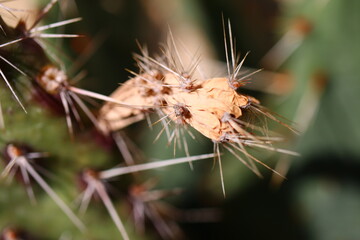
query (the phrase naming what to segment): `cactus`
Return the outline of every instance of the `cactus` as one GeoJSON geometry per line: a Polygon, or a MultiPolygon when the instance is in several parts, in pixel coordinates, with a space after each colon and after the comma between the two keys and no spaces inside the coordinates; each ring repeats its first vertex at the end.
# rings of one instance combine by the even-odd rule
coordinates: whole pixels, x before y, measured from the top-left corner
{"type": "MultiPolygon", "coordinates": [[[[29,235],[35,238],[106,239],[134,239],[160,237],[164,239],[185,238],[178,221],[218,221],[221,214],[215,209],[180,210],[162,199],[166,197],[182,193],[174,185],[169,189],[162,189],[167,184],[161,183],[157,190],[151,177],[156,173],[147,174],[142,172],[168,166],[189,163],[188,172],[172,168],[167,171],[167,178],[176,177],[173,171],[183,174],[192,174],[190,168],[197,171],[193,163],[207,159],[213,159],[218,163],[220,188],[225,196],[227,168],[221,162],[230,158],[237,159],[257,175],[263,176],[257,165],[263,166],[277,175],[284,176],[249,148],[268,150],[293,155],[297,153],[275,146],[281,137],[267,130],[267,120],[272,121],[294,131],[290,125],[285,123],[263,106],[257,98],[241,92],[249,77],[258,72],[241,73],[246,56],[239,60],[232,35],[230,21],[223,21],[227,73],[209,77],[202,73],[197,55],[190,56],[189,64],[185,64],[182,54],[187,52],[186,48],[180,48],[171,30],[161,56],[152,57],[143,46],[135,57],[139,72],[129,70],[132,76],[122,85],[109,96],[75,86],[76,75],[69,70],[71,65],[62,53],[51,47],[57,43],[45,39],[79,38],[80,34],[47,32],[68,25],[78,24],[79,18],[72,18],[49,23],[45,23],[58,4],[58,0],[51,0],[37,13],[34,22],[26,23],[22,20],[15,26],[11,26],[1,19],[0,74],[4,80],[1,84],[0,143],[3,150],[3,164],[0,205],[2,213],[0,224],[3,228],[1,238],[14,239],[29,235]],[[149,161],[145,154],[139,153],[142,145],[155,139],[174,145],[172,158],[167,160],[149,161]],[[145,119],[155,128],[162,125],[152,140],[144,138],[137,148],[137,138],[127,136],[126,127],[145,119]],[[213,153],[195,155],[198,151],[194,145],[187,142],[189,138],[208,140],[213,146],[213,153]],[[185,157],[179,157],[179,150],[183,151],[185,157]]],[[[17,10],[1,6],[12,14],[17,10]]]]}

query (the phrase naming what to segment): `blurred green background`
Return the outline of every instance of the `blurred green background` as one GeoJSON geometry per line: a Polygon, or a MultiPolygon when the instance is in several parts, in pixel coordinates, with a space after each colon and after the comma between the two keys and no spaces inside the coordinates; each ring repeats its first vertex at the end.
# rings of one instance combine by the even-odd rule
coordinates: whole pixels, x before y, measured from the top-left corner
{"type": "MultiPolygon", "coordinates": [[[[222,197],[218,166],[213,167],[209,162],[197,163],[193,171],[186,165],[148,173],[143,176],[159,178],[158,189],[184,188],[185,192],[169,201],[181,209],[211,207],[220,209],[223,213],[222,220],[215,223],[181,224],[188,239],[338,239],[351,240],[360,239],[360,137],[360,81],[358,72],[360,64],[360,0],[189,0],[87,0],[61,0],[61,19],[80,16],[84,19],[81,23],[69,26],[65,31],[86,34],[86,38],[65,41],[73,58],[81,62],[77,56],[86,53],[91,55],[80,68],[87,71],[87,78],[79,83],[84,88],[109,95],[122,82],[128,79],[129,74],[125,69],[137,70],[132,59],[132,53],[139,52],[135,40],[147,45],[152,54],[159,53],[159,42],[164,42],[170,26],[176,38],[202,46],[204,59],[218,60],[218,66],[223,67],[225,57],[223,39],[222,15],[231,20],[232,28],[238,50],[243,54],[250,50],[245,66],[256,69],[264,68],[263,72],[253,77],[244,92],[258,97],[264,106],[292,121],[301,132],[300,136],[294,136],[275,124],[270,124],[272,128],[284,134],[288,140],[283,147],[298,151],[302,156],[294,158],[262,151],[255,153],[259,158],[281,172],[287,173],[287,179],[279,179],[266,169],[262,171],[264,178],[258,178],[231,155],[225,154],[223,164],[227,194],[226,198],[222,197]]],[[[153,143],[160,127],[156,126],[151,132],[145,123],[139,123],[129,127],[126,131],[148,158],[166,159],[172,157],[172,147],[167,147],[165,138],[153,143]]],[[[196,141],[191,143],[191,151],[193,155],[212,151],[212,143],[198,136],[196,141]]],[[[55,13],[53,19],[59,18],[55,13]]]]}

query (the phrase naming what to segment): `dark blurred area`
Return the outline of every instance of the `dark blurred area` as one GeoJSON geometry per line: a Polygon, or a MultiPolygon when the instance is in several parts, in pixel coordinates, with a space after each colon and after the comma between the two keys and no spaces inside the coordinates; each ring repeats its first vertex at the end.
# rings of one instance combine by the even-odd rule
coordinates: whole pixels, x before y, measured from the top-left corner
{"type": "MultiPolygon", "coordinates": [[[[104,85],[113,82],[125,81],[129,75],[124,69],[135,69],[132,54],[139,51],[136,40],[142,45],[146,45],[152,54],[160,52],[159,44],[164,42],[168,32],[169,27],[176,33],[178,28],[192,27],[208,41],[201,44],[209,44],[218,59],[225,59],[222,19],[222,15],[226,18],[231,20],[233,33],[236,39],[237,48],[243,54],[248,51],[252,52],[247,59],[247,66],[258,68],[260,60],[276,41],[277,22],[279,15],[279,3],[275,1],[151,1],[125,1],[119,0],[85,1],[76,1],[80,15],[83,19],[82,25],[83,29],[92,39],[104,35],[105,40],[94,54],[87,65],[93,75],[99,78],[107,79],[100,87],[109,92],[114,87],[104,85]],[[109,69],[106,73],[97,69],[100,62],[109,69]]],[[[84,44],[84,40],[78,39],[80,51],[84,44]]],[[[177,37],[181,39],[191,38],[191,36],[182,35],[177,37]]]]}

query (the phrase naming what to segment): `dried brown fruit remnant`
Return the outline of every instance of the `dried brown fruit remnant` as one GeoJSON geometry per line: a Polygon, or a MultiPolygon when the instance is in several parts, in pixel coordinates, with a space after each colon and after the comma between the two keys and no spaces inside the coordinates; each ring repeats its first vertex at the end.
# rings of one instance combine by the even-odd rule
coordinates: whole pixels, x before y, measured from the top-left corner
{"type": "MultiPolygon", "coordinates": [[[[179,84],[178,76],[171,73],[166,73],[161,80],[155,80],[150,76],[143,74],[135,77],[129,80],[115,91],[111,96],[116,99],[127,103],[130,105],[136,105],[153,106],[154,109],[158,109],[165,113],[172,120],[178,124],[188,124],[207,137],[215,141],[221,141],[226,134],[238,132],[229,122],[222,120],[225,114],[237,118],[242,116],[242,108],[246,107],[249,103],[249,98],[236,92],[229,84],[227,78],[213,78],[202,81],[193,87],[192,91],[185,91],[179,84]]],[[[115,131],[123,128],[132,123],[143,119],[145,110],[122,107],[112,103],[108,103],[103,106],[100,112],[101,117],[99,121],[111,131],[115,131]]]]}
{"type": "Polygon", "coordinates": [[[197,88],[197,89],[191,92],[179,91],[174,94],[168,95],[164,97],[169,107],[163,110],[164,112],[168,113],[170,118],[175,121],[177,116],[171,113],[170,106],[176,106],[180,103],[186,106],[191,116],[187,118],[183,120],[205,136],[215,141],[220,141],[223,135],[229,132],[234,132],[228,122],[223,122],[222,119],[225,114],[229,114],[235,118],[239,118],[242,114],[241,108],[248,104],[248,98],[245,96],[237,93],[234,89],[230,87],[226,78],[213,78],[203,81],[197,88]]]}
{"type": "MultiPolygon", "coordinates": [[[[224,22],[224,37],[228,75],[214,78],[201,77],[204,75],[198,63],[198,59],[194,56],[195,61],[186,68],[170,31],[170,40],[163,50],[163,55],[156,58],[149,57],[148,52],[144,49],[140,48],[142,55],[136,55],[135,59],[140,70],[139,74],[133,73],[134,77],[128,80],[113,93],[111,97],[125,104],[121,106],[111,103],[107,103],[101,108],[98,120],[102,130],[106,134],[119,130],[146,117],[147,113],[152,111],[158,114],[163,128],[167,135],[169,142],[176,141],[180,149],[183,144],[185,153],[189,155],[186,139],[180,138],[188,126],[193,128],[214,142],[214,148],[219,155],[219,143],[227,149],[233,148],[250,158],[249,154],[244,150],[244,146],[254,146],[275,151],[279,151],[269,145],[278,139],[273,138],[264,133],[264,128],[256,126],[243,117],[243,110],[248,109],[247,113],[271,119],[292,130],[290,126],[280,121],[265,108],[261,106],[259,101],[253,97],[241,94],[235,91],[246,83],[250,76],[260,71],[255,71],[249,74],[242,75],[240,71],[247,54],[241,60],[237,57],[231,32],[231,25],[228,21],[230,39],[228,44],[224,22]],[[176,124],[174,130],[170,131],[169,126],[172,123],[176,124]]],[[[258,171],[250,165],[251,170],[258,171]]],[[[189,131],[190,137],[194,137],[189,131]]]]}
{"type": "Polygon", "coordinates": [[[164,100],[164,96],[171,93],[172,89],[166,85],[164,81],[165,77],[160,71],[154,71],[151,73],[145,73],[130,79],[120,86],[115,92],[110,95],[110,97],[133,106],[140,106],[135,108],[121,106],[115,103],[108,102],[100,109],[99,116],[99,125],[104,132],[115,131],[123,128],[133,123],[144,119],[144,112],[147,112],[152,109],[148,107],[160,108],[165,104],[164,100]],[[144,109],[140,107],[144,105],[144,109]]]}

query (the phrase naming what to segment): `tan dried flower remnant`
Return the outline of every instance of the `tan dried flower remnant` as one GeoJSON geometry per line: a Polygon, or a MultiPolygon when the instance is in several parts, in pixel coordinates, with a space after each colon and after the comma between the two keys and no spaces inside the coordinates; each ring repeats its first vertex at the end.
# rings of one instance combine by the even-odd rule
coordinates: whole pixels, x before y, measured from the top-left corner
{"type": "Polygon", "coordinates": [[[244,85],[246,80],[257,71],[241,76],[240,69],[246,57],[239,61],[235,54],[234,44],[231,38],[231,27],[229,22],[230,48],[230,55],[228,51],[226,33],[224,32],[227,61],[228,76],[201,79],[193,77],[193,73],[198,70],[196,62],[186,70],[183,64],[170,32],[170,44],[164,51],[164,56],[156,58],[149,57],[147,53],[143,51],[143,56],[136,55],[136,60],[140,69],[140,74],[133,73],[135,76],[127,81],[114,92],[111,97],[130,105],[144,105],[143,109],[132,109],[109,102],[101,108],[98,121],[101,128],[106,133],[117,131],[133,123],[144,119],[150,110],[158,113],[167,135],[169,142],[175,139],[180,148],[183,143],[186,154],[189,155],[186,141],[180,139],[180,134],[190,126],[214,142],[214,150],[217,154],[221,171],[220,144],[259,176],[260,174],[254,162],[258,163],[275,172],[265,164],[249,154],[243,146],[249,146],[296,155],[296,153],[273,147],[272,143],[280,138],[270,137],[263,130],[263,126],[256,126],[248,121],[244,116],[244,111],[253,115],[258,114],[278,122],[292,130],[290,126],[283,123],[263,107],[257,99],[237,92],[237,89],[244,85]],[[169,126],[171,122],[175,124],[175,130],[170,133],[169,126]]]}
{"type": "MultiPolygon", "coordinates": [[[[154,108],[161,108],[164,103],[163,97],[171,92],[171,88],[165,86],[165,77],[160,71],[154,71],[151,73],[145,73],[137,76],[127,81],[113,93],[110,97],[119,101],[125,102],[131,105],[143,106],[154,106],[154,108]]],[[[99,125],[104,132],[115,131],[123,128],[133,123],[144,119],[145,115],[143,113],[147,111],[148,107],[141,108],[131,108],[120,106],[117,104],[107,103],[101,108],[100,112],[99,125]]]]}
{"type": "Polygon", "coordinates": [[[100,110],[98,124],[104,132],[108,132],[120,130],[133,123],[144,119],[146,113],[152,110],[162,113],[176,123],[182,125],[188,124],[208,138],[217,142],[221,142],[227,134],[234,133],[245,134],[245,130],[235,121],[230,120],[240,118],[243,114],[242,109],[247,108],[253,104],[259,104],[258,100],[250,96],[243,95],[237,92],[229,81],[229,77],[212,78],[200,81],[192,81],[191,88],[183,89],[182,86],[181,73],[175,73],[163,63],[149,57],[146,57],[157,64],[150,64],[151,73],[141,73],[130,79],[120,86],[110,97],[126,104],[139,106],[143,105],[144,109],[136,108],[130,108],[110,102],[106,103],[100,110]],[[152,109],[148,107],[152,105],[152,109]]]}
{"type": "Polygon", "coordinates": [[[164,98],[169,107],[163,109],[163,111],[167,113],[171,119],[175,121],[178,117],[171,108],[172,105],[175,109],[180,103],[188,112],[188,114],[182,116],[183,120],[182,123],[186,123],[190,125],[205,136],[214,141],[221,141],[222,136],[229,131],[229,122],[222,122],[223,116],[227,114],[236,118],[238,118],[242,116],[241,108],[246,106],[248,103],[248,99],[246,96],[239,94],[233,89],[229,85],[226,78],[213,78],[203,81],[193,92],[179,91],[174,94],[164,96],[164,98]]]}

